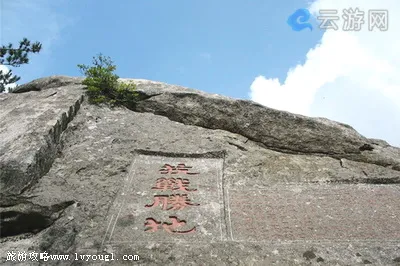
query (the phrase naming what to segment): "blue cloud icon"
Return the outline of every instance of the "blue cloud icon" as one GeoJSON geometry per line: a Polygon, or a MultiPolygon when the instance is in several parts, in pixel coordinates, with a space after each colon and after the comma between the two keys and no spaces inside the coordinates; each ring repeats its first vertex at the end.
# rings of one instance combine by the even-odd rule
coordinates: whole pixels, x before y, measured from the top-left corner
{"type": "Polygon", "coordinates": [[[307,23],[311,16],[309,10],[305,9],[297,9],[293,14],[289,16],[287,22],[290,27],[295,31],[300,31],[306,28],[309,28],[312,32],[312,25],[309,23],[307,23]]]}

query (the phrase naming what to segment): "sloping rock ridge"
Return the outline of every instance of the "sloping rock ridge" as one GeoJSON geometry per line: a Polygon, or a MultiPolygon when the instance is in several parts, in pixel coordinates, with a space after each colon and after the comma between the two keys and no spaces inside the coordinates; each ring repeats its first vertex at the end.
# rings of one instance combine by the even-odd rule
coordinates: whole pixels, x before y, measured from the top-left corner
{"type": "Polygon", "coordinates": [[[271,109],[251,101],[234,99],[183,87],[153,81],[121,78],[121,82],[135,82],[141,99],[132,110],[123,107],[113,108],[88,104],[81,78],[54,76],[36,80],[18,87],[15,93],[0,94],[0,262],[5,265],[122,265],[135,263],[143,265],[400,265],[400,149],[380,140],[366,138],[347,125],[322,118],[312,118],[271,109]]]}

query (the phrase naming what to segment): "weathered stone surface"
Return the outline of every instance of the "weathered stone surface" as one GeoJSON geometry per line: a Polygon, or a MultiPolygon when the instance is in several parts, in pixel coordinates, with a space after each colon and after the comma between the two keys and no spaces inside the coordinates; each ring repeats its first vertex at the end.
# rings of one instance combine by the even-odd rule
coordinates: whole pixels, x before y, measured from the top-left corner
{"type": "Polygon", "coordinates": [[[13,93],[22,93],[30,91],[40,91],[45,90],[51,88],[55,88],[62,87],[68,85],[80,85],[84,78],[78,77],[56,76],[52,76],[50,77],[49,77],[37,79],[31,82],[21,85],[17,87],[13,90],[13,93]]]}
{"type": "Polygon", "coordinates": [[[396,187],[381,186],[341,185],[335,186],[329,185],[325,186],[319,185],[295,185],[276,186],[265,189],[241,189],[229,190],[229,217],[236,217],[231,219],[230,230],[232,239],[239,241],[258,241],[256,242],[283,240],[289,241],[306,240],[311,241],[315,240],[320,241],[350,241],[354,240],[363,241],[373,240],[396,241],[400,240],[400,232],[398,228],[400,208],[400,190],[396,187]]]}
{"type": "Polygon", "coordinates": [[[66,87],[57,87],[57,85],[69,83],[70,79],[58,79],[59,82],[51,83],[57,79],[43,79],[21,86],[21,91],[30,88],[36,91],[41,85],[47,89],[36,93],[32,91],[21,94],[0,94],[0,185],[1,189],[0,196],[18,194],[28,187],[49,170],[56,155],[56,147],[61,134],[76,114],[83,99],[82,94],[84,86],[71,84],[66,87]]]}
{"type": "MultiPolygon", "coordinates": [[[[398,265],[400,260],[399,188],[400,178],[400,149],[379,140],[366,139],[348,126],[323,119],[314,119],[269,109],[248,101],[237,100],[152,81],[135,80],[143,99],[134,110],[89,105],[85,100],[81,102],[84,91],[74,78],[50,77],[24,85],[24,93],[0,95],[0,137],[1,193],[0,209],[2,229],[0,253],[3,265],[15,265],[7,259],[7,251],[43,252],[72,255],[68,261],[46,261],[50,265],[98,265],[102,262],[75,260],[82,254],[112,255],[114,265],[125,265],[122,255],[140,255],[139,265],[335,265],[398,265]],[[161,173],[166,163],[176,167],[181,162],[200,175],[161,173]],[[170,195],[189,195],[191,205],[179,209],[170,195]],[[165,190],[152,189],[164,175],[174,179],[165,190]],[[161,223],[145,232],[147,217],[161,223]],[[187,223],[174,227],[170,216],[187,223]],[[32,218],[36,226],[20,223],[27,217],[32,218]],[[182,190],[183,182],[189,188],[197,191],[182,190]],[[163,197],[157,205],[154,200],[157,195],[163,197]],[[183,234],[176,232],[189,231],[195,226],[197,230],[183,234]]],[[[28,259],[22,265],[40,265],[28,259]]]]}

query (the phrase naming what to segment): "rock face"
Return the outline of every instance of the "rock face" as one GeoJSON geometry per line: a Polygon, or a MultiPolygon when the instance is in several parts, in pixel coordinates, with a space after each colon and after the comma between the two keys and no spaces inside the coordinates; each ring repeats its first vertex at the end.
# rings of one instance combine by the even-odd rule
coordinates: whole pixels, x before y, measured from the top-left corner
{"type": "Polygon", "coordinates": [[[151,265],[400,265],[400,149],[389,145],[384,141],[365,138],[347,125],[321,118],[311,118],[271,109],[250,101],[238,100],[177,86],[145,80],[120,80],[137,84],[141,99],[133,110],[87,104],[82,78],[55,76],[36,80],[20,87],[14,94],[0,94],[0,164],[1,264],[39,265],[46,261],[50,265],[126,265],[139,258],[136,264],[151,265]],[[50,256],[69,255],[69,259],[50,256]]]}

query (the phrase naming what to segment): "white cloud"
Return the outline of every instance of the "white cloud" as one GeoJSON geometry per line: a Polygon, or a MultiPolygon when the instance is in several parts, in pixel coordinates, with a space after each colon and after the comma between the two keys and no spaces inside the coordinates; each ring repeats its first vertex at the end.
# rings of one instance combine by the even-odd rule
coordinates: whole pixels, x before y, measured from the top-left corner
{"type": "Polygon", "coordinates": [[[338,20],[339,31],[327,30],[324,34],[319,44],[308,52],[305,63],[289,70],[285,81],[282,85],[277,79],[260,76],[256,78],[251,85],[250,92],[251,99],[269,107],[310,116],[324,116],[331,119],[347,123],[351,125],[368,137],[381,138],[387,140],[392,144],[400,146],[400,37],[400,2],[396,0],[383,0],[378,2],[373,0],[317,0],[311,4],[310,9],[313,15],[318,16],[318,10],[325,9],[337,9],[340,16],[344,8],[358,8],[365,12],[365,23],[359,32],[342,30],[344,19],[338,20]],[[389,26],[388,31],[382,32],[376,29],[372,31],[368,30],[368,9],[387,9],[389,14],[389,26]]]}

